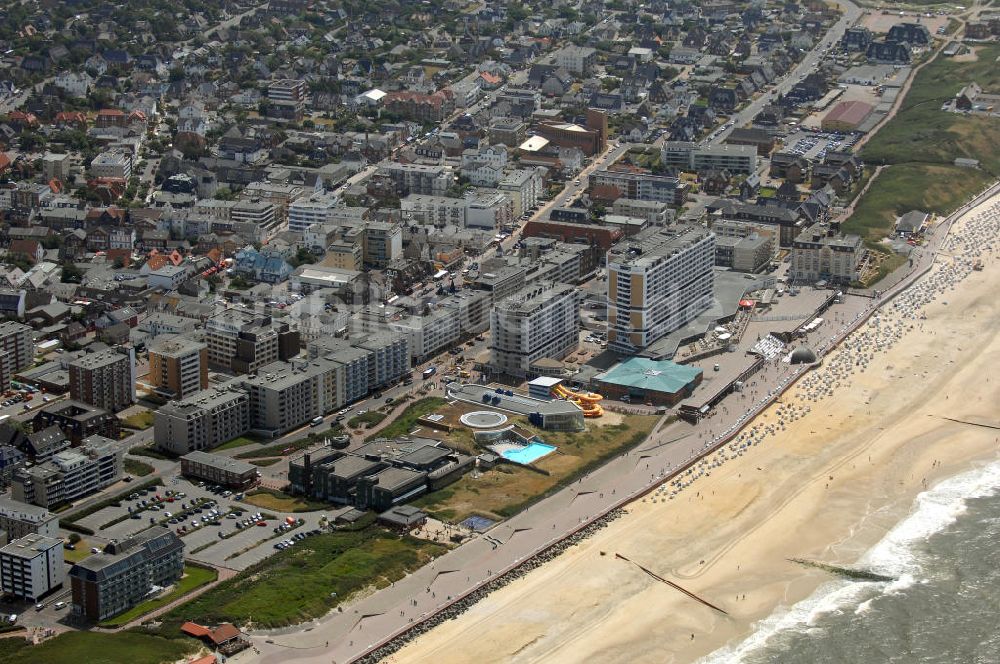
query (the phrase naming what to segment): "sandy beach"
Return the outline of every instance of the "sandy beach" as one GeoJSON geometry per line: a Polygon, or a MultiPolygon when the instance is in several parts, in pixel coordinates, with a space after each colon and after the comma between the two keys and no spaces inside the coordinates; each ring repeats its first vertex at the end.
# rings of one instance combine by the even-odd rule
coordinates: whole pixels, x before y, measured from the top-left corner
{"type": "MultiPolygon", "coordinates": [[[[758,621],[805,598],[832,575],[788,561],[793,557],[850,567],[908,513],[917,494],[937,481],[998,457],[1000,431],[976,424],[999,425],[995,404],[1000,402],[1000,378],[988,369],[1000,365],[1000,303],[995,294],[1000,266],[990,255],[982,271],[974,271],[921,310],[927,319],[884,314],[879,324],[898,330],[898,339],[847,374],[831,374],[831,367],[853,366],[835,350],[809,379],[814,386],[828,379],[834,395],[814,398],[806,387],[794,389],[752,424],[776,432],[738,457],[714,468],[672,497],[668,491],[630,505],[625,516],[550,563],[498,590],[457,618],[416,639],[386,661],[401,662],[690,662],[749,635],[758,621]],[[705,607],[615,556],[616,552],[726,610],[726,616],[705,607]]],[[[870,321],[851,338],[858,342],[876,338],[870,321]]],[[[997,199],[969,212],[955,227],[960,235],[965,222],[997,199]]],[[[943,254],[927,280],[953,259],[943,254]]]]}

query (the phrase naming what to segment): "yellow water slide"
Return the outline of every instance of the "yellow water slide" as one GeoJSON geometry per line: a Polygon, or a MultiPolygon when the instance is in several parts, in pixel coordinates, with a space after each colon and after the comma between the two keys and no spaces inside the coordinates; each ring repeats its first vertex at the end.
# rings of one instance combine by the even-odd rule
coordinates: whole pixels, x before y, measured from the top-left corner
{"type": "Polygon", "coordinates": [[[553,395],[563,398],[576,404],[582,409],[585,417],[601,417],[604,413],[603,408],[596,403],[603,399],[602,395],[596,393],[590,392],[585,393],[572,391],[560,384],[552,389],[553,395]]]}

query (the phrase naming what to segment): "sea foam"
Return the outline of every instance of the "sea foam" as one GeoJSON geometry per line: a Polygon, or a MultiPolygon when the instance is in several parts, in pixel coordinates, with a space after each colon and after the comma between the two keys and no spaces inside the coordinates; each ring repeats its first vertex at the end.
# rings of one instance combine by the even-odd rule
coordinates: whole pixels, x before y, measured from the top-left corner
{"type": "Polygon", "coordinates": [[[940,482],[917,496],[911,513],[860,558],[856,566],[896,577],[896,581],[884,582],[831,581],[820,586],[812,595],[790,607],[779,607],[771,615],[755,624],[753,632],[742,641],[724,647],[699,660],[699,664],[731,664],[744,661],[746,657],[763,649],[773,637],[789,630],[799,631],[808,630],[821,615],[854,607],[855,612],[866,612],[875,594],[899,592],[919,580],[921,571],[916,546],[952,524],[965,511],[967,500],[993,495],[1000,487],[1000,461],[987,464],[940,482]]]}

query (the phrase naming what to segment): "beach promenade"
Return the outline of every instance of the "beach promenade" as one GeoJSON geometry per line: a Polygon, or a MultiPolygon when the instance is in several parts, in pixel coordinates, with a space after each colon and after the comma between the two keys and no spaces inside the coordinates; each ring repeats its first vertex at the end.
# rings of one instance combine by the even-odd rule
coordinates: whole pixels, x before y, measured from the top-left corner
{"type": "MultiPolygon", "coordinates": [[[[995,198],[980,224],[964,223],[948,238],[943,231],[961,214],[952,216],[937,232],[911,273],[922,277],[915,286],[906,278],[873,302],[881,307],[823,363],[719,450],[627,509],[628,514],[562,556],[485,599],[456,620],[445,623],[400,651],[394,661],[690,661],[750,632],[754,622],[767,618],[776,608],[806,598],[829,575],[788,562],[792,556],[850,565],[907,513],[915,494],[939,478],[967,469],[972,461],[997,457],[996,430],[963,423],[988,421],[1000,391],[980,369],[1000,358],[1000,342],[996,335],[1000,307],[992,296],[1000,272],[992,245],[1000,226],[1000,209],[995,198]],[[731,614],[723,617],[614,558],[617,552],[721,606],[731,614]],[[976,259],[986,262],[983,272],[972,270],[976,259]],[[929,272],[928,265],[939,249],[941,258],[929,272]]],[[[830,339],[831,343],[850,330],[851,324],[830,339]]]]}
{"type": "MultiPolygon", "coordinates": [[[[629,454],[616,459],[569,488],[541,502],[490,531],[488,538],[479,538],[443,556],[433,563],[389,587],[344,605],[342,610],[318,621],[280,633],[258,634],[254,641],[260,650],[238,661],[346,662],[365,656],[394,637],[403,634],[501,576],[613,510],[656,488],[683,468],[687,480],[710,472],[703,462],[688,475],[689,466],[715,448],[725,444],[807,370],[800,365],[795,367],[776,361],[755,376],[743,393],[727,398],[711,416],[694,426],[678,423],[657,429],[647,442],[629,454]]],[[[875,308],[885,305],[930,268],[957,213],[941,224],[912,262],[890,277],[892,284],[877,298],[849,298],[829,311],[827,320],[807,341],[821,352],[828,350],[869,316],[875,308]]]]}

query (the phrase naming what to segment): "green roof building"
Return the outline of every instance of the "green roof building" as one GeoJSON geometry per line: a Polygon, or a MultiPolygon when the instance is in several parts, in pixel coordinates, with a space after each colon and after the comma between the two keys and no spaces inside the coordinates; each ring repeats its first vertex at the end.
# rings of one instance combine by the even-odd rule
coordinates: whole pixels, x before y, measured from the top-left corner
{"type": "Polygon", "coordinates": [[[630,400],[662,406],[672,406],[689,397],[703,378],[703,371],[697,367],[679,364],[669,361],[658,361],[637,357],[633,357],[619,364],[595,378],[600,393],[609,398],[621,400],[626,395],[630,400]]]}

